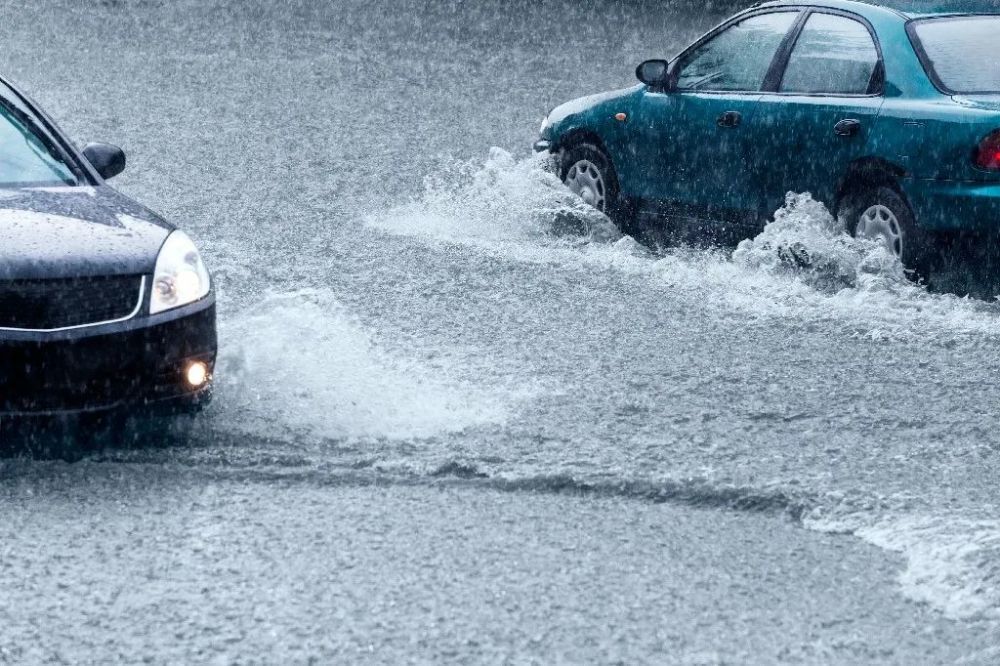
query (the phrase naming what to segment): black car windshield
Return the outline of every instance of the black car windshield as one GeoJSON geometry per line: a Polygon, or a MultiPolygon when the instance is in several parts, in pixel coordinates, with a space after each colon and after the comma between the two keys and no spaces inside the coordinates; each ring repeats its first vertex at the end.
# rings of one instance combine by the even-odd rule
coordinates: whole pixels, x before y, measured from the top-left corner
{"type": "Polygon", "coordinates": [[[0,187],[18,187],[76,185],[78,180],[73,171],[62,158],[58,156],[32,127],[22,112],[5,100],[0,100],[0,187]]]}
{"type": "Polygon", "coordinates": [[[911,30],[925,56],[924,60],[929,74],[936,83],[947,91],[955,94],[1000,93],[1000,59],[993,56],[1000,31],[1000,15],[983,15],[939,18],[919,21],[913,24],[911,30]]]}

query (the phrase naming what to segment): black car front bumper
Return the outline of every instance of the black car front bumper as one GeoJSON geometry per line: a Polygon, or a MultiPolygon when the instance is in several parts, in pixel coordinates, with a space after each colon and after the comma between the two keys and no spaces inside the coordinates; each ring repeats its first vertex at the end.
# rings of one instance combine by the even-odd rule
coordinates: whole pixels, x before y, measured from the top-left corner
{"type": "Polygon", "coordinates": [[[0,416],[50,415],[120,409],[147,410],[157,413],[177,413],[199,410],[211,398],[211,381],[196,389],[187,384],[185,373],[191,362],[205,362],[211,376],[217,352],[216,315],[214,296],[196,304],[158,315],[140,317],[119,323],[64,333],[12,333],[0,330],[0,416]]]}

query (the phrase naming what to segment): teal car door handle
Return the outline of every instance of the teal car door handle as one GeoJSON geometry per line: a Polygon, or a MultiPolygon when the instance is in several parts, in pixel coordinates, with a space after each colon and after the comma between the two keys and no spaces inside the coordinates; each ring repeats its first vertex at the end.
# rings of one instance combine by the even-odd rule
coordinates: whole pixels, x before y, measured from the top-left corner
{"type": "Polygon", "coordinates": [[[717,126],[724,128],[735,128],[739,126],[743,116],[737,111],[726,111],[717,118],[717,126]]]}
{"type": "Polygon", "coordinates": [[[860,132],[862,126],[860,121],[855,119],[845,119],[838,122],[834,127],[834,132],[837,136],[846,137],[852,137],[856,135],[860,132]]]}

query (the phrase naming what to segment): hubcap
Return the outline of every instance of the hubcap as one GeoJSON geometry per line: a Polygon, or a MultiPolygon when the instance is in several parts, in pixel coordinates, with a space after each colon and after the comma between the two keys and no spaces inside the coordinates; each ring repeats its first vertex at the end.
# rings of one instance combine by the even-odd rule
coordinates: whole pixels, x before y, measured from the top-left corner
{"type": "Polygon", "coordinates": [[[566,175],[564,182],[573,192],[579,196],[588,204],[602,211],[604,210],[606,198],[606,190],[603,175],[597,166],[589,160],[580,160],[571,166],[566,175]]]}
{"type": "Polygon", "coordinates": [[[884,243],[885,247],[897,257],[902,257],[903,245],[903,235],[897,218],[893,211],[887,207],[879,204],[870,207],[862,213],[857,228],[856,237],[874,240],[879,240],[884,243]]]}

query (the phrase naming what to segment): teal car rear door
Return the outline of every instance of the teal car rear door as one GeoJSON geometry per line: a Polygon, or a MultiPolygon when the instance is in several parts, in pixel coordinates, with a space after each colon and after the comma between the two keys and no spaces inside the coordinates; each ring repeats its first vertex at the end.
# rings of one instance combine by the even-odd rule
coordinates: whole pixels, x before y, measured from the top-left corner
{"type": "Polygon", "coordinates": [[[873,31],[859,17],[829,10],[814,10],[807,16],[796,39],[788,44],[787,62],[773,91],[764,93],[759,101],[755,123],[751,129],[749,158],[763,195],[765,215],[770,215],[781,205],[787,192],[808,192],[834,210],[837,185],[852,164],[869,156],[871,135],[883,103],[884,67],[873,31]]]}
{"type": "Polygon", "coordinates": [[[710,217],[729,211],[756,211],[759,206],[759,190],[747,186],[753,181],[752,166],[748,159],[748,132],[752,129],[763,85],[782,44],[801,13],[796,9],[760,12],[737,20],[698,43],[681,55],[675,66],[674,81],[668,90],[647,90],[639,101],[637,156],[642,169],[636,181],[640,198],[676,204],[701,216],[710,217]]]}

